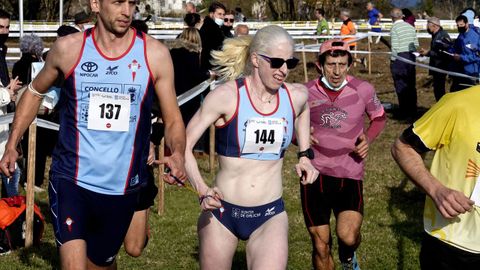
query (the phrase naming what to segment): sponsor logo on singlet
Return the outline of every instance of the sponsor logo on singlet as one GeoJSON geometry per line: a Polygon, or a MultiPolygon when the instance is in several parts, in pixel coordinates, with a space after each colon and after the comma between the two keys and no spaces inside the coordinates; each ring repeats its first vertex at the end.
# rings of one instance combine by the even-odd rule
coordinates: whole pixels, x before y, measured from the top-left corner
{"type": "Polygon", "coordinates": [[[122,88],[122,84],[104,83],[84,82],[81,85],[82,99],[88,98],[90,96],[89,93],[93,91],[99,92],[114,93],[118,94],[119,93],[123,93],[122,88]]]}
{"type": "Polygon", "coordinates": [[[86,62],[82,63],[80,67],[81,67],[82,71],[85,71],[79,73],[80,77],[98,77],[98,74],[94,72],[96,72],[98,68],[98,66],[96,63],[92,62],[88,61],[90,62],[86,62]]]}
{"type": "Polygon", "coordinates": [[[107,69],[105,75],[117,75],[118,73],[117,69],[118,69],[119,66],[118,65],[116,66],[111,66],[107,67],[107,69]]]}

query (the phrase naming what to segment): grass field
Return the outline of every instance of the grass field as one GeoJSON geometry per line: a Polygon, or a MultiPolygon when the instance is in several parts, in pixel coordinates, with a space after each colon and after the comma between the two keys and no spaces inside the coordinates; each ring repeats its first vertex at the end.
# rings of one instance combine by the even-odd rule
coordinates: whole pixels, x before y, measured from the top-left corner
{"type": "MultiPolygon", "coordinates": [[[[390,147],[394,140],[407,125],[390,119],[383,133],[371,147],[368,155],[364,187],[365,215],[362,230],[362,243],[357,252],[362,269],[419,269],[418,255],[422,229],[423,194],[407,180],[395,164],[390,155],[390,147]]],[[[188,190],[174,186],[168,186],[165,190],[165,200],[166,210],[164,216],[158,216],[154,205],[150,219],[152,238],[142,256],[136,259],[130,257],[121,249],[118,258],[119,269],[198,269],[198,245],[196,231],[196,221],[200,211],[197,198],[188,190]]],[[[289,218],[290,231],[289,236],[289,269],[311,269],[311,245],[304,223],[300,203],[299,184],[293,170],[296,159],[296,149],[292,146],[287,152],[284,163],[284,197],[289,218]]],[[[22,249],[0,257],[0,269],[58,269],[58,259],[49,216],[47,197],[44,193],[36,196],[36,202],[41,208],[47,219],[46,229],[42,245],[27,250],[22,249]]],[[[353,68],[353,74],[374,83],[380,99],[384,102],[397,103],[390,74],[388,57],[384,55],[375,55],[374,60],[373,72],[370,76],[360,67],[353,68]]],[[[419,97],[419,105],[424,108],[429,108],[434,101],[431,89],[423,86],[427,80],[426,70],[417,69],[417,85],[419,97]]],[[[246,269],[245,256],[245,243],[240,243],[231,269],[246,269]]],[[[207,158],[201,158],[199,162],[206,179],[212,180],[214,175],[208,173],[207,158]]],[[[303,70],[299,66],[288,81],[303,82],[303,70]]],[[[314,68],[309,68],[309,79],[316,77],[314,68]]],[[[374,49],[384,50],[381,45],[375,45],[374,49]]],[[[337,245],[334,243],[335,255],[337,245]]],[[[309,61],[314,59],[309,55],[309,61]]]]}

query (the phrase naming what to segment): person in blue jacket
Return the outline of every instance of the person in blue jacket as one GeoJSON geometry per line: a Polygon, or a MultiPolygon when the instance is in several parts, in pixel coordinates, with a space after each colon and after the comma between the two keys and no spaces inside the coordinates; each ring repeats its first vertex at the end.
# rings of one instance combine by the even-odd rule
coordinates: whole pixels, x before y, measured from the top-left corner
{"type": "MultiPolygon", "coordinates": [[[[464,15],[461,15],[456,18],[457,27],[459,34],[454,45],[454,53],[453,58],[457,64],[455,66],[463,67],[459,72],[478,78],[480,69],[479,70],[480,60],[479,52],[480,44],[480,35],[469,27],[468,20],[464,15]]],[[[453,81],[451,91],[458,91],[469,87],[476,84],[473,79],[453,77],[453,81]]]]}

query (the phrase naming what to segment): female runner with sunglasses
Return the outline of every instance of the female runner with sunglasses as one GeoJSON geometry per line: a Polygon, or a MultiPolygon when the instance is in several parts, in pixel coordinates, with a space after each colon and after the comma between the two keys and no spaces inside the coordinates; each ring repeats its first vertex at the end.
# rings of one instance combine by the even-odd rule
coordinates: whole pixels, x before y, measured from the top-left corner
{"type": "MultiPolygon", "coordinates": [[[[248,269],[286,269],[288,254],[288,221],[282,198],[282,168],[284,152],[292,140],[294,128],[300,151],[309,151],[309,109],[307,104],[308,92],[304,85],[284,83],[289,71],[297,65],[298,59],[294,58],[294,41],[283,28],[276,26],[267,26],[257,32],[253,39],[249,36],[225,40],[222,51],[213,52],[214,64],[223,67],[216,70],[226,79],[236,79],[221,85],[208,94],[202,106],[189,123],[187,130],[186,168],[191,183],[201,195],[199,199],[202,210],[198,223],[198,230],[200,246],[200,269],[231,269],[233,256],[239,240],[247,240],[246,250],[248,269]],[[216,146],[220,167],[212,187],[209,187],[202,177],[192,152],[193,147],[201,135],[213,122],[216,127],[216,146]]],[[[311,184],[318,175],[307,156],[302,155],[295,169],[303,184],[311,184]]]]}

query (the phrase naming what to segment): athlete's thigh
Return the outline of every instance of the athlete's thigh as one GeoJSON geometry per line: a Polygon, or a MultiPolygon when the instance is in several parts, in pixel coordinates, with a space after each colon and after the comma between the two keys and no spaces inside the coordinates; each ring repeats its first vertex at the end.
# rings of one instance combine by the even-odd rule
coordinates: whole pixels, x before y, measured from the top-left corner
{"type": "Polygon", "coordinates": [[[211,212],[202,212],[199,218],[197,226],[200,249],[200,263],[201,269],[213,269],[217,270],[226,269],[231,269],[233,256],[235,252],[238,242],[237,236],[235,236],[215,218],[211,212]]]}
{"type": "Polygon", "coordinates": [[[248,268],[252,270],[259,269],[286,269],[288,258],[288,218],[285,211],[271,218],[251,234],[250,238],[248,241],[246,250],[247,252],[247,258],[248,268]]]}
{"type": "Polygon", "coordinates": [[[131,222],[136,204],[138,200],[138,193],[133,193],[122,195],[110,195],[96,194],[91,198],[92,210],[94,213],[94,219],[90,224],[86,240],[87,244],[87,257],[96,265],[105,267],[114,263],[116,256],[124,240],[131,222]]]}
{"type": "Polygon", "coordinates": [[[339,213],[337,217],[337,224],[336,228],[337,234],[341,239],[350,238],[354,238],[356,239],[360,232],[360,229],[362,224],[363,218],[362,214],[356,211],[351,210],[347,210],[339,213]]]}

